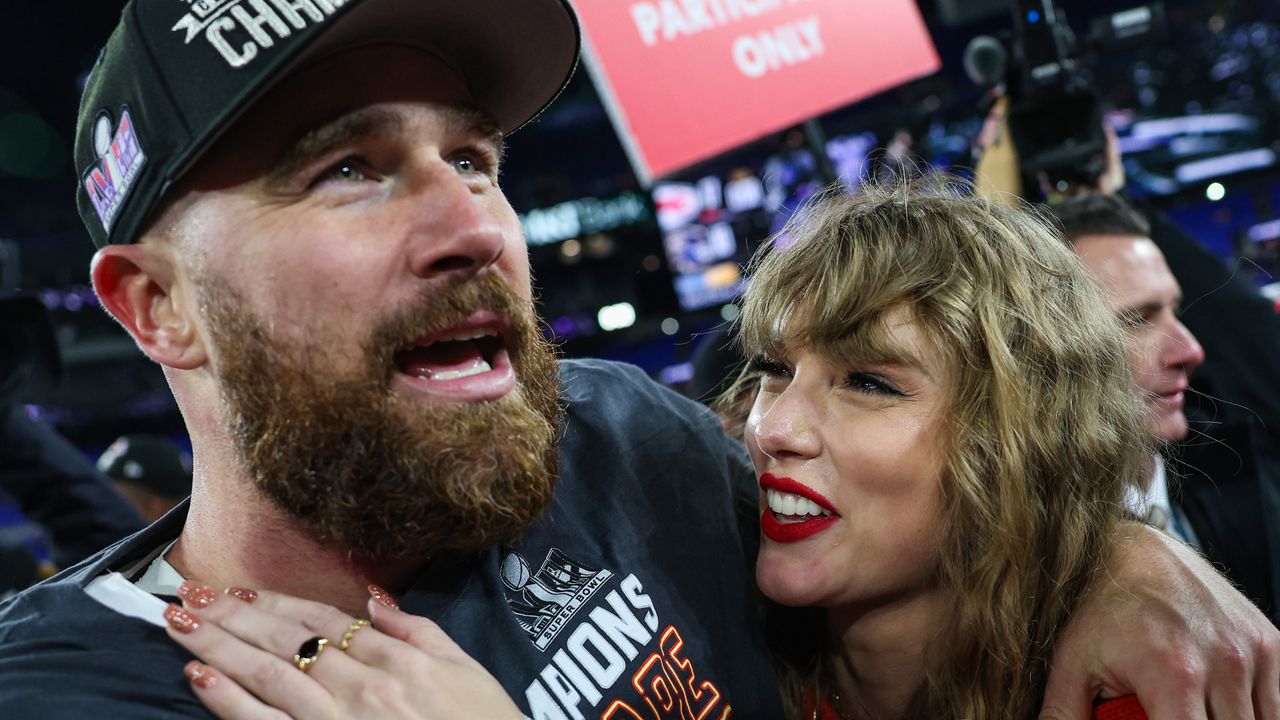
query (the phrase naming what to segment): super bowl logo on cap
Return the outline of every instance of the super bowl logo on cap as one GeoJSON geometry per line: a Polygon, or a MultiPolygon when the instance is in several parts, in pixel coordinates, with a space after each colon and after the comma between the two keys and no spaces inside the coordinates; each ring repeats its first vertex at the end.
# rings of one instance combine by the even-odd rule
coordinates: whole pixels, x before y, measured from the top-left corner
{"type": "Polygon", "coordinates": [[[92,129],[92,141],[95,154],[99,159],[85,171],[83,181],[86,192],[105,230],[110,231],[112,224],[130,189],[137,178],[146,159],[127,107],[122,110],[119,126],[113,128],[110,114],[104,110],[99,113],[92,129]]]}

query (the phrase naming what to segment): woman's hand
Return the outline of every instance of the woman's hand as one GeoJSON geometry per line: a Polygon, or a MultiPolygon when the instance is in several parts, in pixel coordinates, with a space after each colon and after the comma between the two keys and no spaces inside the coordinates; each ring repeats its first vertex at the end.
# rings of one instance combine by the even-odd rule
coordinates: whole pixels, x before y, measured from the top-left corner
{"type": "Polygon", "coordinates": [[[1117,539],[1114,560],[1089,597],[1085,598],[1057,643],[1040,720],[1087,720],[1094,697],[1136,693],[1151,720],[1272,720],[1280,717],[1280,634],[1267,618],[1193,550],[1159,532],[1128,522],[1117,539]]]}
{"type": "Polygon", "coordinates": [[[524,717],[495,679],[430,620],[402,613],[385,593],[380,597],[371,586],[370,626],[332,607],[279,594],[232,589],[220,595],[191,583],[180,589],[187,607],[170,606],[166,614],[170,636],[202,660],[188,664],[186,673],[198,698],[219,718],[245,720],[293,718],[310,720],[422,718],[471,718],[516,719],[524,717]],[[314,637],[327,638],[327,645],[315,655],[306,672],[297,667],[294,656],[314,637]]]}

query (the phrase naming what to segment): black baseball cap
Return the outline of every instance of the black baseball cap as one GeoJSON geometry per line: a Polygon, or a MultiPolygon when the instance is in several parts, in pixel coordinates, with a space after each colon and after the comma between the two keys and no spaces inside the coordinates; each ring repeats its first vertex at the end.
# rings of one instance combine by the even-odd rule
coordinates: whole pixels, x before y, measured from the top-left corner
{"type": "Polygon", "coordinates": [[[97,460],[97,469],[113,480],[134,484],[166,498],[181,499],[190,494],[192,481],[191,459],[189,455],[173,442],[163,436],[140,433],[122,436],[112,443],[97,460]]]}
{"type": "Polygon", "coordinates": [[[88,79],[78,115],[74,155],[79,176],[77,207],[96,246],[135,242],[168,189],[251,104],[295,68],[344,49],[373,44],[403,44],[426,49],[457,70],[477,104],[492,115],[504,132],[510,133],[531,121],[564,89],[577,64],[580,46],[577,18],[567,0],[130,0],[88,79]]]}

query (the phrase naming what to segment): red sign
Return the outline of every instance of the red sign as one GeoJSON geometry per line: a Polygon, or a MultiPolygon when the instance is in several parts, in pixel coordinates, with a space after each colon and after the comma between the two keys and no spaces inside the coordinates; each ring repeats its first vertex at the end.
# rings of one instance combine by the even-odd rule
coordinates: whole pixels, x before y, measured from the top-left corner
{"type": "Polygon", "coordinates": [[[937,70],[941,64],[914,0],[575,0],[587,40],[588,65],[638,173],[644,183],[775,131],[937,70]]]}

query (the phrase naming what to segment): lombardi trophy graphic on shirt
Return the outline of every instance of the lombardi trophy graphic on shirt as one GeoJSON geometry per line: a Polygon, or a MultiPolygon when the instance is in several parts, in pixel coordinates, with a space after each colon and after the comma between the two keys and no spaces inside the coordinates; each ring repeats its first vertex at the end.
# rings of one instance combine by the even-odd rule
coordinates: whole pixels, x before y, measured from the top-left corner
{"type": "Polygon", "coordinates": [[[526,633],[540,650],[545,650],[581,606],[614,575],[608,570],[591,568],[570,558],[558,549],[554,548],[549,551],[537,572],[532,575],[526,559],[514,551],[508,553],[502,561],[501,573],[509,606],[526,633]]]}

